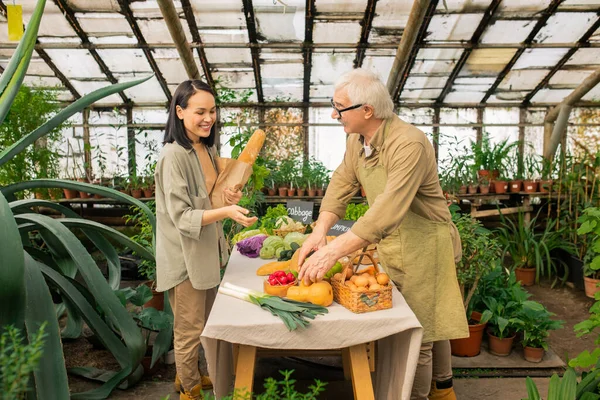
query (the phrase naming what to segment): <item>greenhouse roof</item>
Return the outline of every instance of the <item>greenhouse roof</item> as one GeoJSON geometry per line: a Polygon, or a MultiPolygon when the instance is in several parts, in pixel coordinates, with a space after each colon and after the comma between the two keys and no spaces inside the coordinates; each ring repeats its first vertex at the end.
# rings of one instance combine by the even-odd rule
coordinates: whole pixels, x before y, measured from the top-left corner
{"type": "MultiPolygon", "coordinates": [[[[409,48],[399,67],[393,69],[401,38],[415,22],[409,18],[414,0],[183,0],[173,2],[201,78],[241,92],[252,89],[251,103],[266,104],[282,101],[291,105],[328,106],[336,77],[354,67],[361,66],[377,73],[390,87],[396,102],[404,106],[556,105],[600,65],[600,0],[432,0],[422,22],[415,25],[415,44],[409,48]]],[[[179,83],[189,76],[157,1],[95,0],[48,0],[39,33],[38,43],[24,83],[37,86],[59,88],[61,100],[70,102],[102,86],[155,73],[150,81],[99,101],[100,106],[164,107],[179,83]]],[[[5,2],[0,1],[0,67],[5,68],[17,44],[8,40],[5,2]]],[[[24,22],[28,21],[35,6],[35,0],[16,0],[23,6],[24,22]]],[[[600,100],[600,85],[583,96],[581,104],[600,100]]]]}

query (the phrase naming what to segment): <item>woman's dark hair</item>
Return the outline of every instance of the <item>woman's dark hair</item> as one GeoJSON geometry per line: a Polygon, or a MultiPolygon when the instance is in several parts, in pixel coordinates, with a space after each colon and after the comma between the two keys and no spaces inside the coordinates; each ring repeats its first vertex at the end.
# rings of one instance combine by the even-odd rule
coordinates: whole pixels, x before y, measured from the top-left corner
{"type": "MultiPolygon", "coordinates": [[[[187,108],[189,99],[198,91],[205,91],[216,97],[214,92],[208,84],[200,80],[186,80],[177,87],[169,108],[168,117],[165,129],[165,135],[163,140],[163,144],[176,142],[184,148],[189,149],[192,147],[192,142],[188,137],[186,133],[183,121],[178,118],[176,106],[179,106],[184,109],[187,108]]],[[[208,147],[214,146],[216,131],[216,121],[211,128],[210,135],[206,138],[200,138],[200,141],[208,147]]]]}

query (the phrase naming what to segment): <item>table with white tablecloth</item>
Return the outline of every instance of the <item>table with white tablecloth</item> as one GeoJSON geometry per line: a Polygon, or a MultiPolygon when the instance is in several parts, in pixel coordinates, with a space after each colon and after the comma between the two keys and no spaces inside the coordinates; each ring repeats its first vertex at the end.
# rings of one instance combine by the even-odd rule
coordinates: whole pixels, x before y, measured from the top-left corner
{"type": "MultiPolygon", "coordinates": [[[[328,314],[317,316],[306,329],[300,329],[290,332],[281,320],[253,304],[219,293],[216,299],[202,335],[203,342],[212,344],[209,351],[205,351],[210,374],[214,381],[217,398],[226,395],[232,384],[233,372],[231,344],[237,344],[250,348],[289,350],[324,350],[343,349],[376,341],[375,372],[374,386],[376,399],[381,400],[409,399],[418,359],[422,336],[422,327],[400,293],[393,288],[393,308],[360,314],[353,313],[335,302],[328,309],[328,314]]],[[[245,257],[235,250],[229,261],[223,280],[236,285],[262,292],[264,277],[256,276],[256,270],[267,261],[245,257]]]]}

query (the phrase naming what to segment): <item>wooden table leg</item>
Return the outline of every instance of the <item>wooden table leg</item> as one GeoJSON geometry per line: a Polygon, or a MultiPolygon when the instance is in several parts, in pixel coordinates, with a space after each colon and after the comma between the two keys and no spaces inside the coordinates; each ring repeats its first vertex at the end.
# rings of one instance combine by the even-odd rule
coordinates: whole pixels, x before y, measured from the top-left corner
{"type": "Polygon", "coordinates": [[[360,344],[348,348],[350,360],[354,398],[356,400],[374,400],[374,393],[366,349],[366,344],[360,344]]]}
{"type": "Polygon", "coordinates": [[[342,362],[343,366],[344,378],[346,380],[352,380],[351,371],[351,370],[349,348],[344,348],[341,350],[342,356],[342,362]]]}
{"type": "Polygon", "coordinates": [[[248,393],[252,392],[257,349],[253,346],[239,345],[239,349],[237,359],[237,365],[235,369],[235,385],[234,390],[241,395],[245,392],[248,393]]]}

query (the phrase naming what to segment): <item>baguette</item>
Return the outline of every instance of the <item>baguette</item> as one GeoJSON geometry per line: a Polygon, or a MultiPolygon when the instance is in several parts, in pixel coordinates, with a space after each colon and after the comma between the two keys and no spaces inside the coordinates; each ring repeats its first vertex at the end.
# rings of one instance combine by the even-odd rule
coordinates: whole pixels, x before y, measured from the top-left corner
{"type": "Polygon", "coordinates": [[[264,131],[258,128],[253,134],[249,140],[246,146],[239,156],[237,160],[251,165],[253,165],[257,158],[261,150],[263,145],[266,138],[266,135],[264,131]]]}

